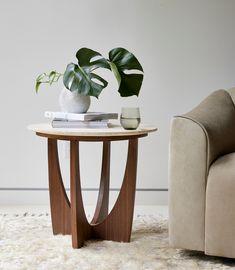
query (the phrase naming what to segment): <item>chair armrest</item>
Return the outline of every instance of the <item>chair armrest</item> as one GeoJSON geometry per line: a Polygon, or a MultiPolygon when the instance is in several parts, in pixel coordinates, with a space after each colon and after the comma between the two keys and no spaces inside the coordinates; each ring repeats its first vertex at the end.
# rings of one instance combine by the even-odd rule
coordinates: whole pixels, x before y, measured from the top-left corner
{"type": "Polygon", "coordinates": [[[187,118],[177,117],[172,120],[169,154],[169,236],[170,244],[175,247],[204,251],[205,214],[205,198],[207,167],[207,139],[203,128],[197,123],[187,118]]]}

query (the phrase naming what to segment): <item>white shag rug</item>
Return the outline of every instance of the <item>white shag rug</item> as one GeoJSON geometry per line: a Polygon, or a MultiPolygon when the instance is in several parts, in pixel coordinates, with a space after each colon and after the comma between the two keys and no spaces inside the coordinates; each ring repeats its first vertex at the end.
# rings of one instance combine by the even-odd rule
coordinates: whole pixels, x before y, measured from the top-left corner
{"type": "Polygon", "coordinates": [[[53,236],[51,228],[50,216],[46,214],[37,215],[26,213],[23,215],[12,215],[0,214],[0,270],[105,270],[142,270],[175,269],[186,270],[203,269],[207,270],[222,269],[235,269],[235,260],[206,256],[198,252],[192,252],[170,248],[168,244],[167,221],[159,216],[138,216],[134,221],[131,243],[121,243],[109,241],[87,241],[84,247],[80,249],[71,249],[71,236],[53,236]]]}

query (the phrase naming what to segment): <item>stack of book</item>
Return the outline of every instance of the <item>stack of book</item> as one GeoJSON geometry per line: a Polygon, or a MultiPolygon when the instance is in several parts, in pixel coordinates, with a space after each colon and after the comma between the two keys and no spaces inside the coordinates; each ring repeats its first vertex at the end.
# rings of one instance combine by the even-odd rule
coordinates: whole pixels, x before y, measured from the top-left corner
{"type": "Polygon", "coordinates": [[[118,119],[118,113],[109,113],[91,112],[79,114],[77,113],[55,112],[47,111],[45,113],[45,117],[48,118],[53,119],[51,123],[53,128],[106,128],[108,127],[108,123],[110,119],[118,119]]]}

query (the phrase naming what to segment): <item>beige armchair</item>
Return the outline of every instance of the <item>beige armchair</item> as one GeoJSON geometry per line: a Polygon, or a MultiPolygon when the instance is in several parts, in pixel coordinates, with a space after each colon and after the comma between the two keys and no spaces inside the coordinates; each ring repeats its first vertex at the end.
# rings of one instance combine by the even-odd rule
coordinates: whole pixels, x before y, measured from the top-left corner
{"type": "Polygon", "coordinates": [[[174,117],[172,121],[170,142],[169,185],[169,240],[171,246],[179,248],[202,251],[206,254],[220,256],[235,258],[235,104],[235,88],[226,91],[222,90],[215,91],[190,112],[181,116],[174,117]]]}

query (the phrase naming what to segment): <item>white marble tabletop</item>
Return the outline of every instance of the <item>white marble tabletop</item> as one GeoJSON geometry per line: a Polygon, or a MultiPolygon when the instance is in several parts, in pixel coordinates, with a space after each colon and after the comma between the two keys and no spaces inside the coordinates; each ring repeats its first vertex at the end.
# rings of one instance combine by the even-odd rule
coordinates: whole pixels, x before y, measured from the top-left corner
{"type": "Polygon", "coordinates": [[[141,135],[156,131],[157,131],[157,128],[153,126],[144,125],[140,125],[136,130],[126,130],[122,127],[119,125],[110,123],[108,128],[53,128],[50,123],[42,123],[40,124],[33,124],[28,126],[28,129],[37,133],[45,134],[49,135],[68,136],[76,136],[83,137],[81,136],[98,137],[103,137],[108,136],[106,137],[125,136],[130,136],[141,135]]]}

